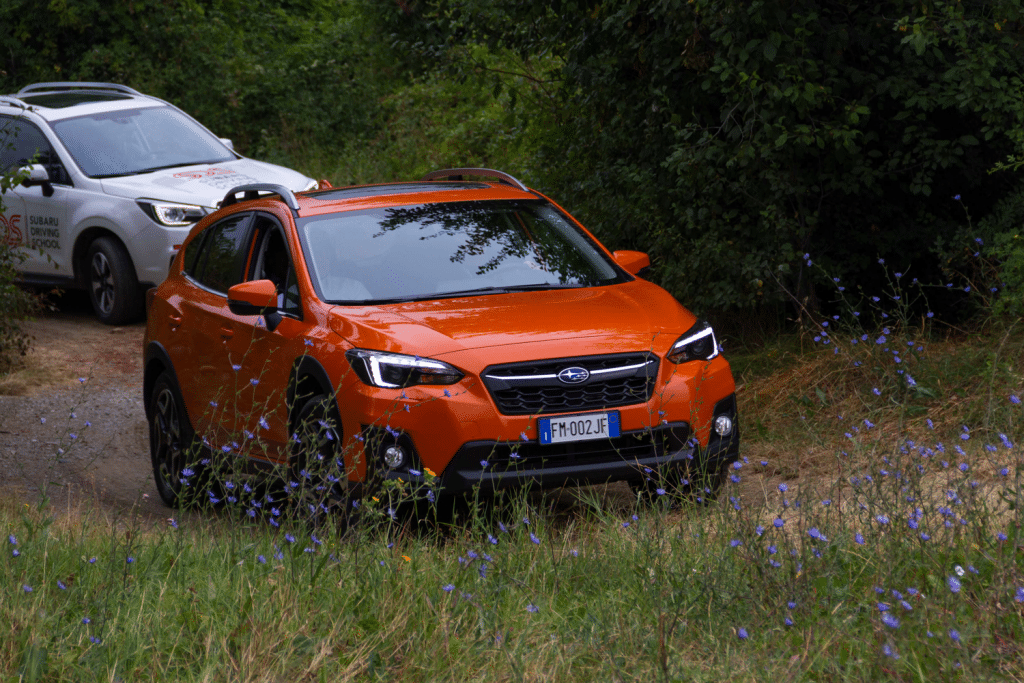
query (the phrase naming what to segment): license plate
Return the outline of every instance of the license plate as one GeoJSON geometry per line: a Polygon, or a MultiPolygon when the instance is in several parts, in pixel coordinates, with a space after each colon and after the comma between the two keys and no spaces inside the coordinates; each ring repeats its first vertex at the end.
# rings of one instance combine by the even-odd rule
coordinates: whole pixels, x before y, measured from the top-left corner
{"type": "Polygon", "coordinates": [[[541,444],[549,444],[617,437],[620,433],[619,412],[613,411],[605,413],[591,413],[538,419],[538,430],[541,444]]]}

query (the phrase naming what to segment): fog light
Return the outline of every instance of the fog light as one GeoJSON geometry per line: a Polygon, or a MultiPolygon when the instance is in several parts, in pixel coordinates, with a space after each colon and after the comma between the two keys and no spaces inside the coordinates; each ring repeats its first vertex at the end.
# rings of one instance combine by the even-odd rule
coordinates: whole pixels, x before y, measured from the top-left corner
{"type": "Polygon", "coordinates": [[[385,464],[392,469],[402,466],[405,461],[405,454],[402,448],[396,445],[397,446],[390,446],[385,450],[383,459],[385,464]]]}
{"type": "Polygon", "coordinates": [[[732,419],[726,415],[721,415],[715,418],[713,427],[715,432],[720,436],[724,437],[729,435],[732,431],[733,427],[732,419]]]}

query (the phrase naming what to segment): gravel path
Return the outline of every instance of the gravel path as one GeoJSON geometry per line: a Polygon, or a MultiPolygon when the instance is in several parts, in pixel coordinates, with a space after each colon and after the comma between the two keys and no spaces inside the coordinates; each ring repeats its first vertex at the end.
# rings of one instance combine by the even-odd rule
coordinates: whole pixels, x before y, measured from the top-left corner
{"type": "Polygon", "coordinates": [[[56,505],[97,503],[114,514],[129,510],[136,504],[147,517],[168,517],[171,511],[161,503],[154,488],[148,450],[148,430],[142,399],[142,324],[113,328],[99,324],[92,317],[87,304],[74,295],[65,295],[59,310],[24,325],[34,339],[26,369],[0,383],[0,390],[15,391],[22,395],[0,395],[0,496],[32,504],[45,495],[56,505]]]}

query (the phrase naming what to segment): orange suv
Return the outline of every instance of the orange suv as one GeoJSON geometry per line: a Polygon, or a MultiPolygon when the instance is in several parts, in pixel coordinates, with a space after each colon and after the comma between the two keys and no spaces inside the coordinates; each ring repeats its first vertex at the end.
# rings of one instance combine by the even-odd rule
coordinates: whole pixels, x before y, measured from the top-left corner
{"type": "Polygon", "coordinates": [[[144,388],[155,482],[165,503],[178,505],[187,487],[206,471],[241,465],[278,469],[292,488],[311,480],[334,496],[350,495],[367,482],[394,479],[450,492],[524,485],[558,486],[624,480],[651,491],[687,487],[695,474],[714,485],[739,452],[734,379],[710,326],[681,306],[669,293],[641,277],[650,260],[640,252],[608,250],[557,204],[506,174],[486,169],[452,169],[431,173],[419,181],[294,193],[278,185],[247,185],[228,191],[220,209],[198,222],[173,261],[168,279],[148,293],[144,388]]]}

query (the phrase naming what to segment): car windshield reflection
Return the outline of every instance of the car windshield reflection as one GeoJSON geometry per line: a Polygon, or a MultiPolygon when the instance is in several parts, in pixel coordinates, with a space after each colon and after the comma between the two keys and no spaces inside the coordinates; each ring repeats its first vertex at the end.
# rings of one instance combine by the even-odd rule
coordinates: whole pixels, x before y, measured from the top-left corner
{"type": "Polygon", "coordinates": [[[53,128],[78,165],[86,175],[96,178],[104,178],[133,175],[161,169],[201,164],[220,163],[236,159],[235,155],[214,136],[177,110],[166,106],[108,112],[65,119],[52,123],[53,128]]]}
{"type": "Polygon", "coordinates": [[[474,202],[432,204],[364,210],[312,217],[299,221],[300,234],[315,284],[324,301],[355,304],[388,303],[548,289],[596,286],[621,282],[628,277],[608,260],[592,241],[546,201],[474,202]]]}

